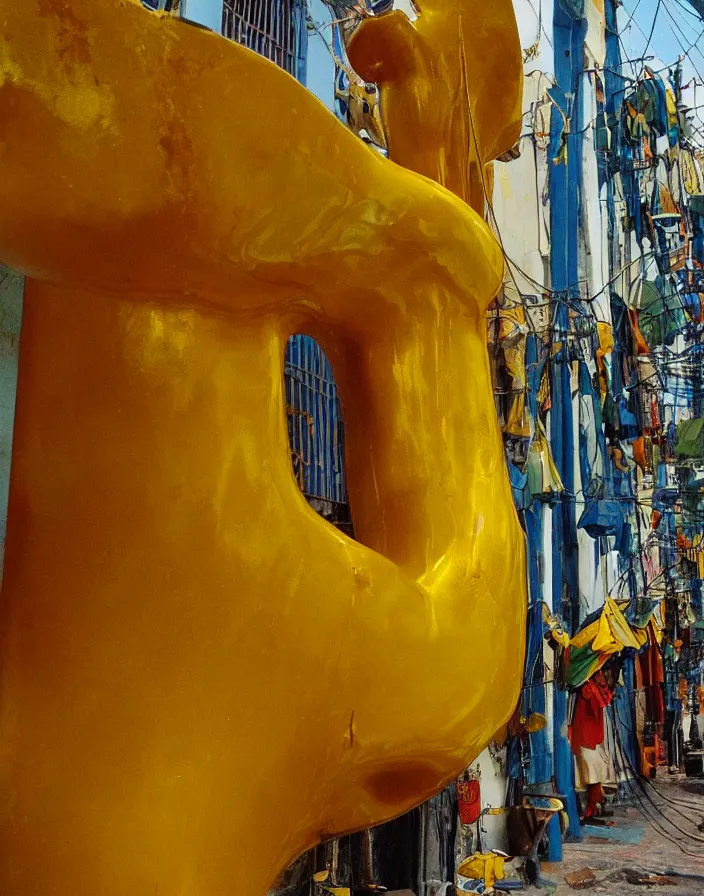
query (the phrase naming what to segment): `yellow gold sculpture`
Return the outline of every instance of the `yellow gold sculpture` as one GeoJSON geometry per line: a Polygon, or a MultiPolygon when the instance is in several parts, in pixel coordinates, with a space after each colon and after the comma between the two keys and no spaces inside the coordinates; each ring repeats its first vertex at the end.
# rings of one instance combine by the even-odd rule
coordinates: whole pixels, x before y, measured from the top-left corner
{"type": "MultiPolygon", "coordinates": [[[[433,794],[479,752],[514,709],[521,677],[525,589],[523,544],[505,472],[486,356],[484,310],[502,283],[502,255],[483,221],[461,199],[367,149],[294,80],[253,54],[210,33],[144,11],[135,0],[0,0],[0,260],[27,273],[6,564],[0,622],[0,894],[19,896],[262,896],[288,862],[320,839],[391,818],[433,794]],[[334,364],[344,403],[356,544],[317,517],[299,493],[291,471],[282,392],[282,359],[287,336],[304,330],[319,339],[334,364]]],[[[514,87],[516,73],[507,65],[504,86],[514,87]]],[[[490,87],[467,84],[470,99],[490,87]]],[[[512,46],[514,24],[501,33],[512,46]]]]}
{"type": "Polygon", "coordinates": [[[511,0],[493,0],[479,4],[461,0],[418,0],[419,16],[413,24],[402,11],[365,19],[347,44],[350,62],[364,79],[380,83],[382,90],[382,112],[386,126],[390,155],[395,161],[444,185],[483,214],[487,189],[484,165],[508,151],[520,136],[522,80],[522,54],[511,0]]]}

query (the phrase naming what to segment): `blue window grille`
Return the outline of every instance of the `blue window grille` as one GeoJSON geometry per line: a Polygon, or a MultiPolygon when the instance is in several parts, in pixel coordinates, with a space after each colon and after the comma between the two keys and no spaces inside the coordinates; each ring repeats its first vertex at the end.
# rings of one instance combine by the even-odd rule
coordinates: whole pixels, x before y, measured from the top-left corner
{"type": "Polygon", "coordinates": [[[310,337],[301,334],[291,337],[287,345],[284,372],[287,421],[294,475],[301,490],[313,508],[337,527],[351,535],[352,531],[345,471],[344,425],[340,399],[330,363],[318,343],[310,337]]]}
{"type": "Polygon", "coordinates": [[[305,55],[306,45],[305,0],[224,0],[223,9],[222,32],[224,36],[267,58],[298,79],[304,80],[305,55]]]}

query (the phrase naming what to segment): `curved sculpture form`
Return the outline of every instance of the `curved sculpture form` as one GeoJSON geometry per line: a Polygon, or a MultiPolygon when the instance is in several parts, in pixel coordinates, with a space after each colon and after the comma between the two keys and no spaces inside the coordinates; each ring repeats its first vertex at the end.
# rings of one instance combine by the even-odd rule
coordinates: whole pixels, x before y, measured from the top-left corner
{"type": "Polygon", "coordinates": [[[0,892],[5,896],[262,896],[288,862],[320,839],[391,818],[434,793],[479,752],[514,708],[521,675],[525,594],[523,542],[505,472],[485,347],[484,310],[502,283],[502,257],[484,222],[454,195],[372,153],[300,86],[268,62],[210,33],[144,12],[134,0],[0,0],[0,259],[27,274],[0,644],[0,892]],[[350,541],[315,515],[298,492],[290,466],[282,390],[282,360],[287,335],[304,329],[319,338],[333,361],[345,404],[353,516],[360,543],[350,541]]]}
{"type": "Polygon", "coordinates": [[[495,0],[479,4],[461,0],[416,0],[419,17],[412,23],[402,11],[364,20],[348,42],[348,56],[355,70],[365,79],[381,84],[382,108],[390,156],[401,165],[429,177],[456,193],[483,215],[486,189],[484,166],[510,149],[520,136],[522,85],[522,53],[511,0],[495,0]]]}

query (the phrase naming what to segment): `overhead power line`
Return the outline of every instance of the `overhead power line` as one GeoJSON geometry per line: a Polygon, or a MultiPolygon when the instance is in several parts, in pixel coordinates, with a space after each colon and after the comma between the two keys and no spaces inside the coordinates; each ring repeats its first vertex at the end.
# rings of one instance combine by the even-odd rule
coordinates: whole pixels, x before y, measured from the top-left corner
{"type": "Polygon", "coordinates": [[[660,10],[662,4],[662,0],[658,0],[658,4],[657,4],[653,19],[651,30],[647,40],[646,46],[643,52],[644,57],[647,53],[649,48],[654,34],[660,10]]]}

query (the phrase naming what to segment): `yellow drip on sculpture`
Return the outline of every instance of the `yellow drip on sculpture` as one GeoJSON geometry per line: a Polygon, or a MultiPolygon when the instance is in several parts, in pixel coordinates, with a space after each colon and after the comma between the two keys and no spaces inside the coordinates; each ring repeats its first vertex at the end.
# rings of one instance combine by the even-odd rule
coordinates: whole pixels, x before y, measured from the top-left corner
{"type": "MultiPolygon", "coordinates": [[[[479,752],[514,709],[521,676],[525,597],[523,541],[505,472],[485,348],[484,311],[502,282],[502,256],[486,225],[460,197],[370,151],[297,83],[265,60],[212,34],[143,10],[135,0],[2,0],[0,39],[0,260],[27,274],[0,641],[0,894],[18,896],[263,896],[289,861],[322,838],[392,818],[433,794],[479,752]],[[299,493],[291,471],[282,392],[282,359],[287,336],[303,330],[318,338],[332,360],[344,401],[349,479],[357,544],[316,516],[299,493]]],[[[426,101],[433,100],[433,34],[463,34],[456,47],[442,47],[444,73],[463,83],[487,33],[501,36],[505,61],[488,81],[468,79],[466,98],[508,97],[500,130],[478,102],[473,154],[482,164],[517,138],[520,57],[509,2],[490,4],[446,3],[442,13],[427,9],[413,27],[423,42],[426,101]],[[472,31],[461,20],[461,6],[471,7],[472,31]],[[445,16],[446,29],[422,31],[445,16]]],[[[390,115],[390,148],[402,163],[416,136],[390,115]]],[[[371,33],[360,47],[369,63],[389,47],[371,33]]],[[[404,86],[381,79],[390,114],[404,86]]]]}

